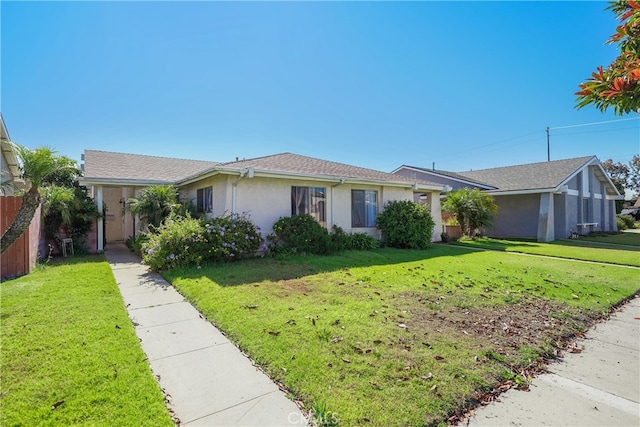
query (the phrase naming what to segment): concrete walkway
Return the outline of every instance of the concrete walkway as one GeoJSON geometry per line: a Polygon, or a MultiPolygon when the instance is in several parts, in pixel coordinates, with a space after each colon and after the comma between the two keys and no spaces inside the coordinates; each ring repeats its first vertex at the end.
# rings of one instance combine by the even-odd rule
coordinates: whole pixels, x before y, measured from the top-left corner
{"type": "Polygon", "coordinates": [[[109,245],[105,253],[144,351],[160,385],[170,398],[169,406],[184,426],[299,426],[308,425],[306,420],[296,405],[263,373],[209,322],[203,319],[194,307],[190,304],[159,275],[151,272],[140,260],[123,245],[109,245]]]}
{"type": "Polygon", "coordinates": [[[461,425],[479,426],[640,426],[640,298],[634,298],[606,322],[597,325],[585,334],[585,338],[576,343],[583,349],[580,353],[568,353],[559,362],[548,365],[549,372],[534,378],[529,392],[510,390],[488,405],[477,409],[474,415],[461,425]]]}

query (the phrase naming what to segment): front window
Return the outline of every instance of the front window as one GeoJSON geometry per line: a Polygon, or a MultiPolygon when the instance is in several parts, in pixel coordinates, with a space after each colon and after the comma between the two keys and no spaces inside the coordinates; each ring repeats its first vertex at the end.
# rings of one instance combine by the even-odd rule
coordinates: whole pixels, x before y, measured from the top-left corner
{"type": "Polygon", "coordinates": [[[213,191],[212,187],[206,187],[197,190],[197,203],[196,205],[198,213],[213,213],[213,191]]]}
{"type": "Polygon", "coordinates": [[[309,214],[318,222],[322,225],[326,225],[326,189],[322,187],[297,187],[295,186],[291,188],[291,214],[294,215],[309,214]]]}
{"type": "Polygon", "coordinates": [[[377,212],[377,191],[369,190],[352,190],[352,228],[367,227],[375,227],[377,212]]]}

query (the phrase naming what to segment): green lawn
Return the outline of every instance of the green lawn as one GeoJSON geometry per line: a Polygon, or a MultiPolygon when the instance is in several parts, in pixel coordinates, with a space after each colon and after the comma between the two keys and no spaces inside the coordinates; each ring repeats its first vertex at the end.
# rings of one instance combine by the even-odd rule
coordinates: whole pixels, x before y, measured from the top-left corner
{"type": "Polygon", "coordinates": [[[321,403],[336,413],[343,426],[364,425],[428,425],[446,422],[448,418],[472,405],[504,381],[526,383],[527,369],[535,367],[540,355],[552,356],[554,349],[590,325],[593,320],[608,313],[611,307],[640,290],[640,270],[544,258],[518,256],[492,251],[480,251],[449,245],[436,245],[427,251],[380,250],[368,252],[348,252],[335,256],[247,260],[243,262],[169,271],[164,274],[177,289],[272,376],[283,384],[308,407],[321,403]]]}
{"type": "Polygon", "coordinates": [[[548,243],[540,243],[533,240],[517,239],[480,238],[475,240],[461,240],[455,243],[456,245],[501,251],[550,256],[572,259],[640,267],[640,234],[625,233],[618,235],[591,237],[586,237],[575,240],[570,239],[558,240],[548,243]]]}
{"type": "Polygon", "coordinates": [[[125,425],[172,426],[173,422],[166,407],[162,393],[153,377],[127,314],[109,266],[103,257],[75,257],[62,264],[40,268],[26,276],[0,284],[1,307],[0,368],[1,375],[0,396],[0,424],[4,426],[65,425],[75,424],[92,425],[125,425]]]}
{"type": "Polygon", "coordinates": [[[610,244],[617,244],[637,246],[640,247],[640,233],[632,232],[624,232],[617,234],[601,234],[586,236],[581,237],[580,239],[585,241],[589,241],[597,243],[610,244]]]}

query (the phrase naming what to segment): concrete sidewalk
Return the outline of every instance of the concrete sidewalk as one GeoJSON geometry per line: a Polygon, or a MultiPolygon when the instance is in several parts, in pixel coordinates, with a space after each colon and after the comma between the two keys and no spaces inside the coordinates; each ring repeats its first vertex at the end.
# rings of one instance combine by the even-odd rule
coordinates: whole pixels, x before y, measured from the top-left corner
{"type": "Polygon", "coordinates": [[[640,426],[640,298],[634,298],[606,322],[597,325],[586,333],[585,338],[576,343],[584,349],[579,353],[568,353],[559,362],[548,365],[549,372],[534,378],[529,392],[510,390],[488,405],[477,409],[472,417],[460,425],[480,426],[640,426]]]}
{"type": "Polygon", "coordinates": [[[306,420],[299,409],[281,390],[210,323],[202,318],[195,308],[190,304],[159,275],[152,272],[132,253],[123,245],[110,245],[105,252],[128,311],[149,363],[161,386],[170,397],[170,407],[184,426],[299,426],[308,425],[306,420]]]}

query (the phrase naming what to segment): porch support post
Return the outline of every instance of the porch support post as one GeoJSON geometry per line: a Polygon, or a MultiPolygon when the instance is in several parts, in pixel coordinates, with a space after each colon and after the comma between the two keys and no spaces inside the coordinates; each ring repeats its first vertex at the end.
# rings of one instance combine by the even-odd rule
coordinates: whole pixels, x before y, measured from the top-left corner
{"type": "Polygon", "coordinates": [[[537,239],[538,242],[549,242],[555,240],[554,221],[554,197],[553,193],[542,193],[540,197],[540,207],[538,220],[537,239]]]}
{"type": "Polygon", "coordinates": [[[98,212],[100,212],[100,216],[97,222],[97,252],[104,252],[104,241],[103,220],[104,222],[103,213],[103,186],[95,186],[95,198],[96,204],[98,208],[98,212]]]}

